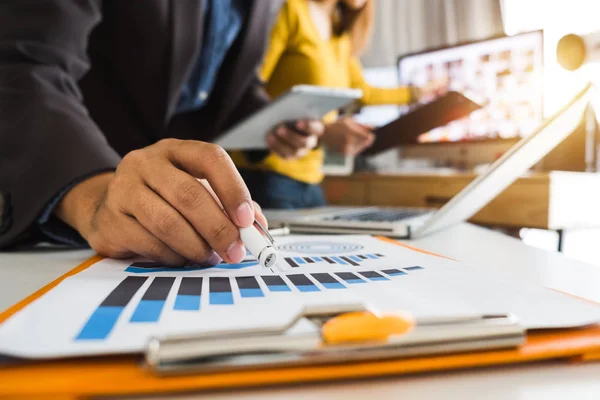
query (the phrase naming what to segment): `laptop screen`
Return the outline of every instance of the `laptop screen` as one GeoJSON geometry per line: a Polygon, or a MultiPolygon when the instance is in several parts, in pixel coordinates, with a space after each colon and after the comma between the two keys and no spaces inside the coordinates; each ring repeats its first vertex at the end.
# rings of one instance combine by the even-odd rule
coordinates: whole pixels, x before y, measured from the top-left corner
{"type": "Polygon", "coordinates": [[[487,139],[524,137],[531,133],[543,120],[543,39],[541,30],[508,37],[497,38],[417,53],[401,57],[398,62],[399,83],[404,85],[433,86],[442,90],[468,91],[473,93],[483,100],[486,107],[473,113],[470,117],[454,122],[421,135],[419,142],[449,142],[487,139]]]}

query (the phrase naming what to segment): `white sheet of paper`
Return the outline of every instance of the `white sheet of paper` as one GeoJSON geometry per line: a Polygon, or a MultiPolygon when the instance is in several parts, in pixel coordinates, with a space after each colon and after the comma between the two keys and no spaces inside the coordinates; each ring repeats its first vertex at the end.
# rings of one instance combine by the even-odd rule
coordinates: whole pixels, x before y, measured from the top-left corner
{"type": "Polygon", "coordinates": [[[543,287],[508,281],[454,261],[422,253],[366,236],[291,236],[276,239],[280,258],[275,268],[264,269],[251,259],[238,265],[222,265],[211,268],[172,269],[143,261],[104,260],[69,278],[0,325],[0,354],[20,357],[43,358],[140,352],[144,350],[149,338],[155,336],[231,330],[285,327],[306,306],[365,304],[385,312],[408,311],[418,319],[513,313],[527,329],[583,326],[600,322],[600,306],[543,287]]]}

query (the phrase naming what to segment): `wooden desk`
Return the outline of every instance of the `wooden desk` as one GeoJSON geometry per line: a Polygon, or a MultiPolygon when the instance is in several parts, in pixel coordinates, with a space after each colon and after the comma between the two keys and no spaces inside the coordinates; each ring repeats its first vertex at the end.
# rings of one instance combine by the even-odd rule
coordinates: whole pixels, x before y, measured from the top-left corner
{"type": "MultiPolygon", "coordinates": [[[[493,226],[524,227],[559,230],[596,227],[600,227],[600,174],[577,172],[564,172],[557,171],[546,173],[534,173],[519,179],[472,218],[472,222],[493,226]]],[[[429,174],[386,174],[360,173],[346,177],[327,177],[323,186],[328,201],[333,205],[363,205],[429,207],[439,208],[472,181],[477,174],[471,173],[429,174]]]]}

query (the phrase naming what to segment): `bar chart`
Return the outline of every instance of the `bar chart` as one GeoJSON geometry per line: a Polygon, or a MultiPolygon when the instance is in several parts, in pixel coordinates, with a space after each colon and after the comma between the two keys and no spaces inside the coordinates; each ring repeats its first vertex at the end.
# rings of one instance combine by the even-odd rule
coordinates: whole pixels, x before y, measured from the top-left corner
{"type": "Polygon", "coordinates": [[[376,284],[380,282],[387,282],[426,269],[420,266],[373,270],[358,270],[350,272],[328,272],[292,273],[277,275],[221,276],[198,277],[186,276],[181,277],[145,276],[130,275],[126,277],[112,290],[91,315],[75,339],[76,341],[103,340],[107,339],[126,308],[138,292],[145,286],[144,292],[138,302],[132,307],[133,311],[127,322],[134,325],[140,324],[157,323],[163,314],[169,312],[202,312],[203,307],[232,307],[254,299],[291,295],[308,295],[319,292],[351,289],[353,285],[376,284]],[[168,302],[168,298],[173,290],[174,301],[168,302]],[[207,296],[207,302],[202,300],[207,296]]]}
{"type": "MultiPolygon", "coordinates": [[[[237,264],[229,264],[224,262],[215,266],[209,266],[191,265],[183,267],[170,267],[157,262],[134,262],[125,269],[125,272],[136,274],[142,274],[182,272],[223,269],[224,270],[239,270],[259,265],[258,261],[248,258],[237,264]]],[[[365,261],[376,260],[386,257],[382,254],[368,254],[344,255],[340,254],[332,255],[307,256],[303,257],[283,257],[283,262],[292,268],[298,268],[304,265],[322,263],[330,265],[360,267],[365,261]]]]}
{"type": "Polygon", "coordinates": [[[322,241],[318,242],[312,241],[300,241],[298,242],[293,242],[281,244],[277,246],[277,249],[284,252],[311,254],[335,254],[353,252],[358,252],[364,248],[363,244],[356,243],[344,242],[322,241]]]}
{"type": "Polygon", "coordinates": [[[385,257],[384,254],[368,254],[346,255],[337,255],[302,257],[285,257],[284,260],[291,268],[297,268],[303,265],[319,263],[325,263],[333,265],[350,266],[357,267],[362,265],[366,260],[377,260],[385,257]]]}

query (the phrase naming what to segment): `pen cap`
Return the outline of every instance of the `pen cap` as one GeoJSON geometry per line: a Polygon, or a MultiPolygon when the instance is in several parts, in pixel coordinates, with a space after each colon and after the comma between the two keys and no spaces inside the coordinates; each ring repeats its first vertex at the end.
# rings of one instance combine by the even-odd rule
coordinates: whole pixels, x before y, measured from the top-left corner
{"type": "Polygon", "coordinates": [[[261,251],[258,258],[261,265],[267,268],[273,267],[277,260],[277,255],[275,250],[272,246],[268,246],[261,251]]]}
{"type": "Polygon", "coordinates": [[[272,266],[276,263],[277,257],[275,249],[272,246],[270,241],[266,239],[255,226],[252,226],[247,228],[240,228],[240,237],[245,246],[260,263],[264,267],[268,268],[272,266]]]}

